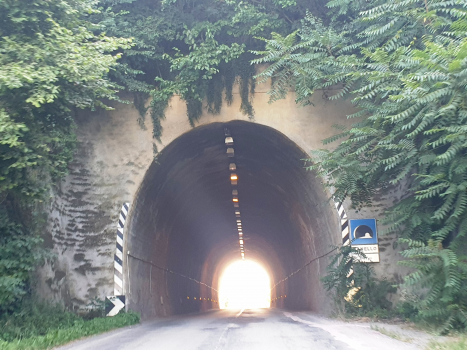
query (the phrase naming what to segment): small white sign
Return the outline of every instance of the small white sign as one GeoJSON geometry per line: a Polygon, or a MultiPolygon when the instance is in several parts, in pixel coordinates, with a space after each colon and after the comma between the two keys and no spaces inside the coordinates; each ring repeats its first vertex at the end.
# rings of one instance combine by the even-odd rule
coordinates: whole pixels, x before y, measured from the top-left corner
{"type": "Polygon", "coordinates": [[[363,262],[380,262],[379,253],[379,249],[378,244],[371,244],[369,245],[352,245],[352,247],[360,250],[366,255],[366,259],[359,257],[362,261],[363,262]]]}
{"type": "Polygon", "coordinates": [[[361,245],[359,246],[353,245],[353,247],[362,250],[363,253],[368,254],[375,253],[379,253],[379,248],[378,244],[373,244],[369,245],[361,245]]]}

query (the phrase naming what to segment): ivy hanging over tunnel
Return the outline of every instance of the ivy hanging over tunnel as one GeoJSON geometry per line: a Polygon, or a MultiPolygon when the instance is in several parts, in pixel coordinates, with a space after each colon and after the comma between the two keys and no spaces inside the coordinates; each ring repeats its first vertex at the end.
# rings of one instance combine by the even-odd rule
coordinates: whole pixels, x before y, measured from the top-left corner
{"type": "Polygon", "coordinates": [[[139,95],[135,99],[143,121],[147,110],[141,103],[141,93],[150,98],[149,110],[153,123],[153,135],[157,139],[162,135],[161,123],[171,96],[178,95],[186,102],[188,119],[192,127],[205,110],[212,114],[219,114],[224,100],[229,106],[233,101],[233,86],[238,83],[241,102],[240,111],[252,119],[255,113],[251,101],[255,88],[255,66],[250,64],[253,56],[250,51],[262,48],[264,43],[256,37],[269,36],[272,31],[286,33],[298,26],[307,10],[314,9],[317,14],[325,15],[324,1],[309,2],[304,0],[226,1],[206,0],[194,1],[102,0],[102,12],[98,17],[106,32],[112,35],[134,38],[135,45],[125,50],[118,70],[112,74],[117,82],[123,85],[130,91],[139,95]]]}

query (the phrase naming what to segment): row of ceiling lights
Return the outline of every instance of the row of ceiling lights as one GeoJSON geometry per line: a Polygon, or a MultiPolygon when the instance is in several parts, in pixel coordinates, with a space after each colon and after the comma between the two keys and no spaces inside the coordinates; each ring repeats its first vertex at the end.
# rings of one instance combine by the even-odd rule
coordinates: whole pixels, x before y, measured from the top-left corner
{"type": "Polygon", "coordinates": [[[229,166],[230,175],[230,179],[232,187],[232,199],[234,207],[236,219],[236,223],[239,237],[239,244],[242,261],[245,257],[244,241],[243,234],[243,230],[240,211],[239,208],[239,196],[237,187],[238,181],[238,176],[236,173],[237,168],[235,162],[235,154],[233,146],[234,142],[229,129],[225,128],[224,130],[225,136],[225,143],[227,147],[227,155],[231,160],[229,166]]]}

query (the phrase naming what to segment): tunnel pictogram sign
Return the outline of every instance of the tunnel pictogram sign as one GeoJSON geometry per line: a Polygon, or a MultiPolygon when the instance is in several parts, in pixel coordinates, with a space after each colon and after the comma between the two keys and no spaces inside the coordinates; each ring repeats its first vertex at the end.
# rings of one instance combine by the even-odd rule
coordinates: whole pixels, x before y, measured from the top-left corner
{"type": "Polygon", "coordinates": [[[376,225],[376,219],[350,219],[350,226],[351,244],[356,245],[377,244],[378,242],[377,232],[376,225]]]}
{"type": "Polygon", "coordinates": [[[364,262],[379,262],[379,252],[377,230],[376,223],[376,219],[349,219],[351,245],[356,248],[360,249],[366,256],[367,258],[364,262]]]}

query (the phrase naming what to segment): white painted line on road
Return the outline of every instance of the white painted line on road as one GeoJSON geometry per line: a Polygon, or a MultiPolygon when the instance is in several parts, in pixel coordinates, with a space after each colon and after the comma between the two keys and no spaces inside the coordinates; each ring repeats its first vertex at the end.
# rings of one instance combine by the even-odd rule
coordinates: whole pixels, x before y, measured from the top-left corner
{"type": "MultiPolygon", "coordinates": [[[[224,349],[227,344],[227,334],[230,328],[239,328],[239,326],[235,324],[232,323],[228,325],[227,326],[222,333],[219,339],[219,341],[215,349],[215,350],[219,350],[224,349]]],[[[239,313],[235,315],[237,319],[243,313],[245,309],[241,309],[239,313]]]]}
{"type": "MultiPolygon", "coordinates": [[[[228,325],[227,326],[222,333],[220,337],[217,345],[215,349],[216,350],[221,350],[225,348],[227,344],[227,334],[230,328],[239,328],[239,326],[235,324],[232,323],[228,325]]],[[[244,310],[240,311],[243,312],[243,311],[244,310]]]]}
{"type": "MultiPolygon", "coordinates": [[[[285,316],[291,318],[293,321],[308,325],[308,326],[313,327],[319,328],[331,334],[335,339],[340,341],[346,344],[353,349],[358,350],[369,349],[366,347],[362,347],[362,345],[357,342],[349,337],[341,333],[336,331],[336,327],[333,325],[328,325],[320,324],[313,322],[301,319],[300,317],[292,315],[291,313],[285,312],[284,313],[285,316]]],[[[369,325],[365,327],[370,328],[369,325]]]]}

